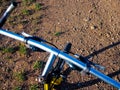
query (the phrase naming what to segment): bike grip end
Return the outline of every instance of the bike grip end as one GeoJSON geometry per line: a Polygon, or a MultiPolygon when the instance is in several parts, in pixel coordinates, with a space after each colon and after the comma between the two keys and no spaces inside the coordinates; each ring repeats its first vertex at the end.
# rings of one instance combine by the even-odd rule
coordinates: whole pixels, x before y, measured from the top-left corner
{"type": "Polygon", "coordinates": [[[15,1],[11,2],[12,5],[16,7],[17,6],[17,2],[13,2],[15,1]]]}
{"type": "Polygon", "coordinates": [[[69,53],[69,52],[71,48],[72,44],[70,43],[71,42],[67,43],[64,49],[65,52],[69,53]]]}
{"type": "Polygon", "coordinates": [[[16,6],[17,8],[17,2],[11,2],[10,6],[9,6],[3,15],[1,19],[0,17],[0,28],[3,26],[11,12],[15,9],[16,6]]]}
{"type": "Polygon", "coordinates": [[[11,3],[6,12],[8,11],[9,13],[14,9],[15,9],[16,6],[17,8],[17,2],[11,2],[11,3]]]}

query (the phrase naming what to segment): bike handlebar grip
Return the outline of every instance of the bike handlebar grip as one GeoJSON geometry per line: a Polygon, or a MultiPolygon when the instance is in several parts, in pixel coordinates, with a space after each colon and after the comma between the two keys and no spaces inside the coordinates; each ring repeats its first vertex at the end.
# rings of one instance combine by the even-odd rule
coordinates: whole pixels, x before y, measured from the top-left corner
{"type": "Polygon", "coordinates": [[[16,2],[12,2],[5,12],[0,20],[0,27],[2,27],[6,21],[11,12],[14,10],[17,5],[17,3],[16,2]]]}

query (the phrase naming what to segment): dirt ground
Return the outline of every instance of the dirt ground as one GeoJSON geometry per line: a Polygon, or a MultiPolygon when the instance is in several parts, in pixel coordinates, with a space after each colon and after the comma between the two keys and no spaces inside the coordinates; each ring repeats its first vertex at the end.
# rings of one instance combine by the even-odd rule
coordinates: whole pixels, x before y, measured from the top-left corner
{"type": "MultiPolygon", "coordinates": [[[[105,74],[108,75],[120,83],[120,0],[33,0],[33,2],[28,5],[24,5],[24,0],[15,0],[19,2],[18,7],[12,12],[11,16],[6,23],[4,27],[5,28],[17,33],[24,31],[30,34],[35,35],[41,37],[50,42],[56,45],[59,49],[63,49],[64,45],[68,42],[71,42],[72,44],[71,52],[81,55],[85,57],[94,62],[106,67],[105,71],[101,71],[105,74]],[[41,3],[41,10],[34,10],[34,3],[41,3]],[[27,14],[22,12],[25,9],[29,9],[30,12],[27,14]]],[[[0,48],[7,47],[13,47],[16,51],[12,53],[3,53],[2,49],[0,49],[0,58],[1,56],[0,63],[0,90],[31,90],[32,85],[38,84],[35,79],[40,74],[40,70],[34,70],[33,66],[36,61],[42,60],[46,57],[46,53],[31,52],[27,51],[27,55],[20,54],[19,50],[16,49],[21,43],[12,39],[8,38],[4,36],[0,35],[1,41],[0,48]],[[14,74],[21,71],[26,71],[25,75],[27,79],[19,82],[16,78],[14,74]],[[17,87],[21,87],[21,89],[16,89],[17,87]]],[[[60,90],[113,90],[117,90],[116,88],[98,79],[92,75],[87,75],[83,76],[77,71],[72,71],[68,77],[67,82],[63,83],[60,90]]],[[[9,4],[11,0],[5,0],[5,2],[0,2],[1,6],[0,7],[0,13],[2,13],[9,4]]]]}

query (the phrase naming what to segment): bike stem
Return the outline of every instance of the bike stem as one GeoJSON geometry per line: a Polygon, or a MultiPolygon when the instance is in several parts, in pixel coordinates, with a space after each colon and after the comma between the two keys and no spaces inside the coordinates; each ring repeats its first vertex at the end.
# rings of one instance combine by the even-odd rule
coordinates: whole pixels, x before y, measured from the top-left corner
{"type": "Polygon", "coordinates": [[[84,70],[86,70],[90,73],[104,81],[109,84],[110,84],[115,87],[119,89],[120,89],[120,83],[111,78],[104,74],[98,71],[91,67],[88,68],[86,64],[67,54],[62,51],[61,51],[58,49],[53,47],[46,44],[32,39],[27,39],[26,41],[26,38],[24,36],[11,32],[7,30],[5,30],[1,28],[0,29],[0,34],[4,35],[17,40],[24,42],[28,44],[39,48],[45,51],[50,53],[50,56],[44,70],[43,70],[44,72],[42,74],[43,77],[47,77],[45,76],[49,73],[50,69],[51,67],[52,69],[52,65],[55,59],[55,57],[59,57],[64,60],[70,63],[71,63],[76,66],[84,70]]]}
{"type": "Polygon", "coordinates": [[[56,56],[52,53],[50,53],[50,55],[44,69],[41,76],[45,78],[46,78],[49,72],[52,68],[54,62],[56,58],[56,56]]]}

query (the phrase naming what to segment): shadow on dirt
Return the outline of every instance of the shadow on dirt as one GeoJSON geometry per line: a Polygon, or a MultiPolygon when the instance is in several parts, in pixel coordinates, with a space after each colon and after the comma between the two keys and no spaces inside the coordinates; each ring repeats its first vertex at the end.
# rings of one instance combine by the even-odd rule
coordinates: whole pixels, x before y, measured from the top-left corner
{"type": "Polygon", "coordinates": [[[87,58],[88,59],[97,55],[107,50],[108,49],[109,49],[120,44],[120,41],[117,42],[112,44],[101,49],[92,53],[89,55],[84,58],[87,58]]]}
{"type": "MultiPolygon", "coordinates": [[[[82,82],[72,83],[74,84],[70,83],[64,82],[64,84],[66,87],[67,85],[69,90],[73,90],[81,88],[90,86],[96,84],[100,82],[101,82],[103,81],[99,79],[95,79],[93,80],[82,82]]],[[[119,74],[120,74],[120,70],[119,70],[117,71],[116,71],[107,75],[108,76],[112,78],[113,77],[119,74]]],[[[63,90],[62,88],[61,90],[63,90]]]]}
{"type": "MultiPolygon", "coordinates": [[[[73,83],[63,82],[62,86],[63,84],[63,88],[64,86],[68,86],[67,89],[72,90],[78,89],[81,88],[90,86],[96,84],[100,82],[104,82],[102,80],[98,78],[98,79],[91,80],[89,81],[81,82],[73,83]]],[[[97,55],[105,51],[106,50],[116,46],[120,44],[120,41],[119,41],[115,43],[114,43],[99,50],[94,52],[84,58],[88,58],[88,59],[97,55]]],[[[116,76],[120,74],[120,70],[119,70],[117,71],[116,71],[107,75],[107,76],[111,77],[111,78],[116,76]]],[[[71,70],[72,69],[68,68],[63,72],[65,73],[66,77],[70,74],[71,70]]],[[[63,90],[65,89],[60,87],[61,89],[59,90],[63,90]]],[[[119,77],[118,80],[120,81],[119,77]]]]}

